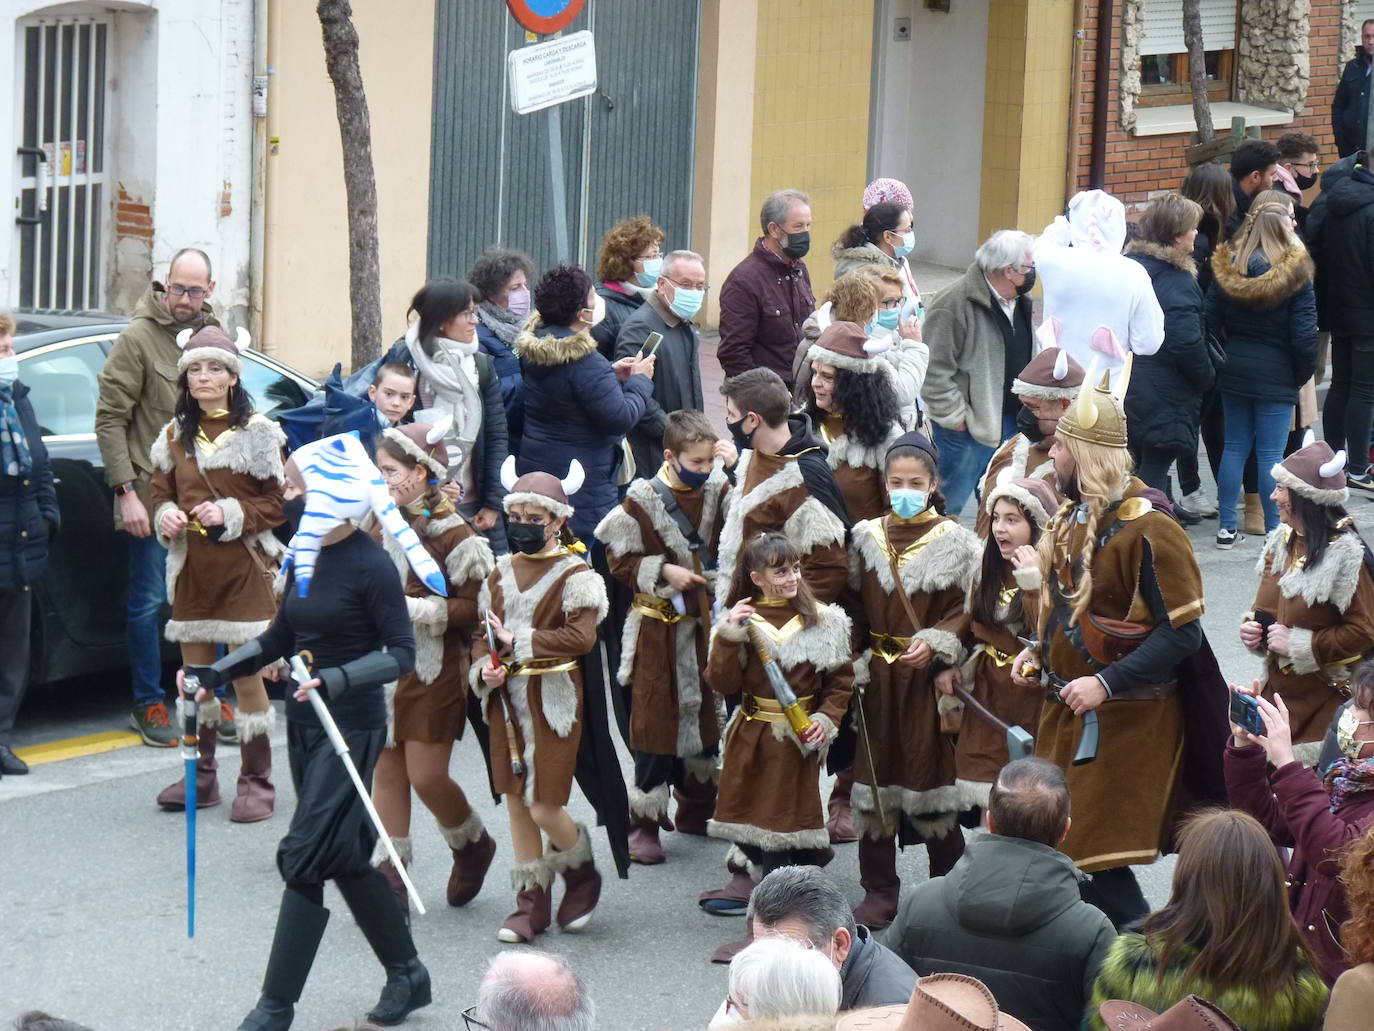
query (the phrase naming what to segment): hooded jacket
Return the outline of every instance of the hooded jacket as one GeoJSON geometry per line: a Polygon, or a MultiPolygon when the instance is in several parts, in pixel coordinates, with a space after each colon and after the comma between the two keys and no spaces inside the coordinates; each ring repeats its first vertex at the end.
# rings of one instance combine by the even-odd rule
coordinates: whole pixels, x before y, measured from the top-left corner
{"type": "Polygon", "coordinates": [[[1079,876],[1070,858],[1045,844],[991,833],[970,841],[965,854],[947,876],[932,879],[904,894],[896,918],[883,935],[884,942],[921,975],[940,972],[970,975],[986,984],[1004,1010],[1039,1031],[1067,1031],[1078,1024],[1100,966],[1117,934],[1106,916],[1080,898],[1079,876]]]}
{"type": "Polygon", "coordinates": [[[642,307],[651,290],[634,287],[628,292],[613,285],[602,282],[595,287],[596,293],[604,301],[604,313],[600,322],[593,326],[590,332],[597,344],[598,350],[608,361],[613,361],[620,332],[626,321],[642,307]]]}
{"type": "Polygon", "coordinates": [[[32,470],[27,473],[10,475],[0,470],[0,591],[27,590],[40,576],[45,566],[50,544],[60,525],[60,515],[49,457],[29,397],[29,388],[21,381],[14,381],[12,397],[32,458],[32,470]]]}
{"type": "Polygon", "coordinates": [[[1140,263],[1150,277],[1157,299],[1164,314],[1164,343],[1156,354],[1136,357],[1125,402],[1128,428],[1132,445],[1180,452],[1195,451],[1202,395],[1213,386],[1215,372],[1205,344],[1204,299],[1196,278],[1196,267],[1191,257],[1172,247],[1139,241],[1129,245],[1127,257],[1140,263]]]}
{"type": "Polygon", "coordinates": [[[1371,85],[1370,68],[1370,59],[1361,46],[1357,46],[1354,58],[1346,63],[1333,97],[1331,117],[1333,133],[1338,153],[1343,157],[1364,148],[1371,85]]]}
{"type": "Polygon", "coordinates": [[[850,950],[841,967],[842,994],[840,1012],[869,1007],[904,1004],[909,1001],[918,979],[914,970],[890,949],[879,943],[867,927],[858,924],[850,950]]]}
{"type": "Polygon", "coordinates": [[[1323,191],[1326,202],[1324,217],[1309,231],[1309,239],[1321,274],[1317,283],[1319,308],[1323,327],[1338,335],[1374,335],[1374,174],[1361,165],[1323,191]]]}
{"type": "Polygon", "coordinates": [[[617,489],[613,478],[622,438],[640,420],[653,387],[650,378],[637,374],[621,382],[587,330],[576,331],[535,320],[517,336],[515,349],[520,354],[526,406],[524,432],[517,468],[519,475],[540,470],[565,478],[573,458],[582,464],[585,474],[584,486],[568,500],[575,509],[570,526],[584,540],[617,502],[617,489]]]}
{"type": "Polygon", "coordinates": [[[663,437],[667,413],[684,409],[704,410],[704,400],[700,369],[700,339],[698,331],[691,321],[680,319],[662,300],[655,290],[621,325],[612,360],[637,355],[649,333],[658,332],[664,337],[655,354],[655,371],[652,394],[646,402],[644,415],[629,435],[638,476],[648,478],[655,474],[663,460],[663,437]]]}
{"type": "Polygon", "coordinates": [[[1208,293],[1206,305],[1207,327],[1221,339],[1228,358],[1218,371],[1217,385],[1219,392],[1257,401],[1296,404],[1299,389],[1315,372],[1317,324],[1312,261],[1302,246],[1289,247],[1272,266],[1258,249],[1251,255],[1244,276],[1232,265],[1230,243],[1219,246],[1213,257],[1214,282],[1208,293]]]}
{"type": "MultiPolygon", "coordinates": [[[[208,301],[203,303],[200,314],[191,323],[176,322],[164,303],[164,285],[154,281],[137,304],[131,321],[118,336],[99,376],[99,395],[95,419],[95,432],[104,467],[106,483],[112,487],[133,481],[144,504],[151,512],[149,480],[154,469],[149,454],[154,440],[173,415],[177,397],[179,347],[174,338],[184,328],[195,330],[207,325],[220,325],[208,301]]],[[[122,527],[117,498],[115,504],[116,525],[122,527]]]]}
{"type": "Polygon", "coordinates": [[[878,265],[882,267],[901,268],[901,261],[890,256],[873,243],[868,242],[860,246],[844,248],[837,246],[831,251],[835,266],[834,278],[838,279],[847,274],[867,265],[878,265]]]}

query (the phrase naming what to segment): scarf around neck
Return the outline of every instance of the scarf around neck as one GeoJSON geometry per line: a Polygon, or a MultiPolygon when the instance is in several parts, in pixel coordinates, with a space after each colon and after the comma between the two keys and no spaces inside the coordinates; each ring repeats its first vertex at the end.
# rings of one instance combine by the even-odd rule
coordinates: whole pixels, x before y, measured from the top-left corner
{"type": "Polygon", "coordinates": [[[465,343],[437,336],[433,341],[435,354],[430,358],[422,344],[412,348],[412,359],[415,363],[424,389],[433,394],[432,408],[451,413],[453,421],[446,439],[451,476],[456,479],[458,471],[471,451],[482,426],[483,408],[477,377],[475,358],[478,348],[476,340],[465,343]]]}
{"type": "Polygon", "coordinates": [[[1352,796],[1374,790],[1374,758],[1363,760],[1353,760],[1342,755],[1328,769],[1324,778],[1324,782],[1331,799],[1330,811],[1335,812],[1352,796]]]}
{"type": "Polygon", "coordinates": [[[482,301],[477,306],[478,316],[482,323],[498,337],[507,347],[511,347],[523,324],[525,317],[515,315],[505,308],[488,301],[482,301]]]}
{"type": "Polygon", "coordinates": [[[33,469],[32,456],[13,396],[13,387],[0,388],[0,473],[9,476],[18,476],[31,473],[33,469]]]}

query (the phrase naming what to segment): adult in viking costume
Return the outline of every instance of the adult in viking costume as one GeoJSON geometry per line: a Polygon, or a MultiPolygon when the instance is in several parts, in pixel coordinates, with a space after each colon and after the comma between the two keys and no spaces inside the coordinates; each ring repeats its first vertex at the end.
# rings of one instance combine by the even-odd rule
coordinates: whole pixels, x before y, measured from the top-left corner
{"type": "Polygon", "coordinates": [[[932,877],[947,874],[964,850],[959,826],[952,738],[942,732],[933,680],[934,667],[961,665],[966,655],[958,634],[964,615],[964,594],[976,571],[980,552],[978,538],[944,513],[935,446],[920,432],[907,432],[885,454],[884,479],[889,505],[885,515],[855,524],[850,553],[850,587],[861,599],[858,636],[866,650],[855,668],[859,694],[854,711],[858,741],[852,802],[859,842],[859,869],[865,897],[855,911],[856,921],[874,929],[888,926],[896,912],[900,885],[896,869],[897,843],[926,843],[932,877]]]}
{"type": "Polygon", "coordinates": [[[1121,928],[1149,911],[1130,866],[1151,863],[1168,845],[1175,812],[1194,800],[1225,799],[1219,760],[1225,740],[1227,695],[1202,631],[1202,579],[1189,539],[1180,526],[1141,494],[1148,488],[1132,474],[1121,396],[1129,383],[1129,362],[1118,374],[1115,394],[1106,375],[1095,389],[1083,388],[1075,405],[1061,418],[1050,453],[1061,492],[1073,503],[1061,508],[1043,534],[1039,548],[1038,649],[1025,648],[1013,662],[1013,680],[1024,687],[1049,687],[1051,701],[1042,712],[1035,752],[1063,768],[1074,802],[1074,824],[1060,848],[1093,878],[1083,893],[1121,928]],[[1095,730],[1101,745],[1089,762],[1090,745],[1095,730]]]}
{"type": "Polygon", "coordinates": [[[1295,754],[1306,766],[1316,762],[1324,736],[1339,706],[1348,698],[1352,667],[1374,649],[1374,584],[1369,567],[1374,561],[1344,506],[1348,498],[1343,451],[1334,453],[1326,442],[1315,440],[1272,467],[1280,524],[1268,537],[1257,567],[1261,578],[1252,613],[1240,626],[1241,642],[1265,660],[1264,696],[1272,701],[1275,693],[1281,695],[1289,713],[1295,754]]]}

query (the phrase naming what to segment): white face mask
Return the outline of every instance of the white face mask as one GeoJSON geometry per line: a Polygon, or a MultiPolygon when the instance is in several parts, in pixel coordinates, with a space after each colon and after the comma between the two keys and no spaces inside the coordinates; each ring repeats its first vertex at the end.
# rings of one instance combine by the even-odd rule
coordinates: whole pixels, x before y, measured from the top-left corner
{"type": "Polygon", "coordinates": [[[19,370],[17,356],[11,355],[0,359],[0,389],[10,388],[17,379],[19,370]]]}
{"type": "Polygon", "coordinates": [[[1359,760],[1362,750],[1365,746],[1374,742],[1358,740],[1355,735],[1359,727],[1371,724],[1374,720],[1360,721],[1353,705],[1343,712],[1338,722],[1336,734],[1338,746],[1343,755],[1352,760],[1359,760]]]}

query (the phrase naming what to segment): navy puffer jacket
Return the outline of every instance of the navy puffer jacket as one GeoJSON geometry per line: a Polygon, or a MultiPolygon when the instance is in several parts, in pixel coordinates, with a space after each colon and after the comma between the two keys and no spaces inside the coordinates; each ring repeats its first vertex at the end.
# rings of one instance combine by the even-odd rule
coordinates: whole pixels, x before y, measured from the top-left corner
{"type": "Polygon", "coordinates": [[[514,348],[520,356],[525,389],[525,427],[517,468],[519,474],[541,470],[565,478],[573,458],[581,463],[585,472],[584,487],[569,499],[575,510],[570,526],[580,538],[589,540],[595,527],[619,500],[614,477],[624,435],[640,420],[653,385],[649,378],[638,374],[621,382],[589,333],[537,322],[517,336],[514,348]]]}
{"type": "Polygon", "coordinates": [[[1208,292],[1206,310],[1208,328],[1222,340],[1228,361],[1218,369],[1217,388],[1222,393],[1259,401],[1296,404],[1300,387],[1314,374],[1316,363],[1317,319],[1311,259],[1302,245],[1290,246],[1272,266],[1258,249],[1250,256],[1245,276],[1232,266],[1230,244],[1224,244],[1216,249],[1212,263],[1215,279],[1208,292]]]}
{"type": "Polygon", "coordinates": [[[33,471],[16,475],[7,475],[0,471],[0,590],[19,590],[31,586],[40,576],[46,563],[51,535],[55,535],[60,519],[50,463],[35,414],[28,398],[29,388],[17,380],[13,387],[13,397],[32,457],[33,471]]]}

